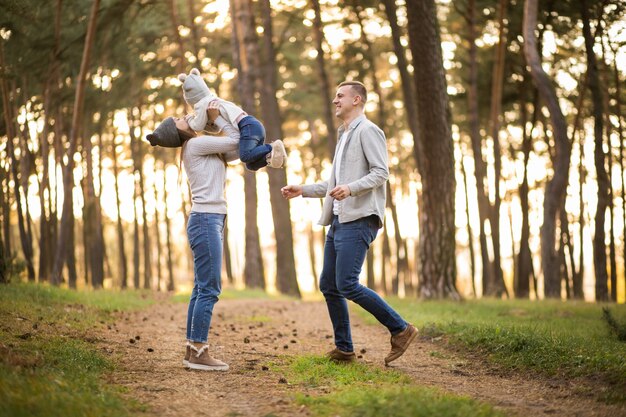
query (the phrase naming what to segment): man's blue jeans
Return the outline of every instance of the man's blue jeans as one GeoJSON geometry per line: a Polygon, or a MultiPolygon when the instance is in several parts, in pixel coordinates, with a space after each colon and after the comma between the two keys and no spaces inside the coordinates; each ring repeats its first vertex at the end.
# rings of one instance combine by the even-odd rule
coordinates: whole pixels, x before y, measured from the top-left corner
{"type": "Polygon", "coordinates": [[[223,247],[223,233],[225,222],[225,214],[220,214],[192,212],[189,217],[187,228],[187,234],[190,246],[193,253],[194,273],[194,284],[188,310],[186,339],[196,342],[207,343],[213,308],[221,292],[221,270],[223,247]]]}
{"type": "Polygon", "coordinates": [[[327,234],[325,243],[323,268],[320,280],[320,290],[324,294],[334,331],[336,348],[348,352],[353,351],[348,308],[346,299],[353,301],[370,313],[394,335],[404,330],[407,324],[377,293],[359,283],[359,276],[368,249],[371,243],[375,239],[378,229],[378,220],[377,216],[371,216],[347,223],[339,223],[337,216],[333,216],[332,222],[327,234]]]}
{"type": "Polygon", "coordinates": [[[263,126],[255,117],[247,115],[238,124],[240,132],[239,153],[241,162],[245,163],[248,169],[254,171],[267,166],[266,156],[273,150],[270,144],[264,144],[266,134],[263,126]]]}

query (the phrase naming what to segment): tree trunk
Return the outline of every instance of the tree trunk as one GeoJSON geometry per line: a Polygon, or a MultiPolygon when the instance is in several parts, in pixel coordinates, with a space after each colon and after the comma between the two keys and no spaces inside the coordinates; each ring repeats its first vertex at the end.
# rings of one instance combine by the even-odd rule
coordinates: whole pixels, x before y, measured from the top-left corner
{"type": "MultiPolygon", "coordinates": [[[[128,122],[130,129],[129,128],[131,155],[133,167],[132,168],[134,185],[133,202],[134,215],[133,232],[133,280],[134,288],[137,289],[141,288],[140,277],[140,237],[138,217],[139,217],[138,208],[138,199],[140,198],[142,185],[142,179],[139,174],[141,162],[138,149],[138,143],[134,136],[134,131],[135,123],[133,113],[134,109],[130,108],[129,113],[128,122]]],[[[144,256],[148,255],[144,251],[144,256]]],[[[145,206],[141,207],[145,210],[145,206]]]]}
{"type": "MultiPolygon", "coordinates": [[[[230,0],[231,13],[233,25],[233,59],[238,69],[239,76],[238,89],[243,109],[250,114],[254,114],[255,105],[254,100],[254,81],[257,77],[256,73],[258,66],[253,61],[256,35],[249,0],[230,0]]],[[[244,176],[245,208],[245,254],[244,281],[248,287],[265,289],[265,278],[257,222],[257,198],[255,173],[245,169],[244,176]]]]}
{"type": "Polygon", "coordinates": [[[317,291],[319,286],[318,283],[318,278],[316,253],[315,249],[316,245],[315,238],[315,233],[312,225],[309,221],[307,235],[308,233],[308,240],[309,258],[311,266],[311,271],[313,278],[314,289],[317,291]]]}
{"type": "Polygon", "coordinates": [[[143,289],[149,289],[152,287],[152,253],[150,241],[149,225],[147,215],[147,207],[145,197],[146,193],[145,188],[145,184],[143,172],[143,153],[141,149],[142,144],[140,140],[134,137],[134,129],[131,128],[131,141],[136,143],[137,147],[136,148],[135,171],[138,177],[139,197],[141,201],[142,211],[142,218],[143,250],[144,254],[143,258],[144,262],[144,276],[143,289]]]}
{"type": "Polygon", "coordinates": [[[230,248],[229,239],[229,229],[227,221],[224,228],[224,266],[228,282],[234,285],[234,279],[232,267],[232,256],[230,248]]]}
{"type": "Polygon", "coordinates": [[[74,290],[77,286],[77,266],[76,253],[74,249],[76,247],[75,224],[75,216],[73,210],[71,210],[68,221],[69,223],[69,230],[71,231],[66,242],[72,249],[68,250],[67,255],[66,266],[68,270],[68,286],[74,290]]]}
{"type": "Polygon", "coordinates": [[[394,50],[397,60],[397,67],[399,71],[403,96],[403,101],[409,129],[414,139],[414,155],[418,171],[421,171],[423,153],[420,148],[419,132],[417,110],[417,104],[415,101],[415,89],[408,68],[408,63],[405,52],[406,47],[401,44],[401,30],[397,18],[397,9],[395,0],[382,0],[385,10],[386,15],[390,25],[394,50]]]}
{"type": "Polygon", "coordinates": [[[193,47],[193,51],[196,61],[196,65],[200,66],[201,63],[199,54],[200,48],[198,29],[195,20],[196,15],[195,6],[196,0],[187,0],[187,4],[189,15],[189,22],[191,34],[191,38],[193,47]]]}
{"type": "Polygon", "coordinates": [[[443,63],[439,30],[434,0],[410,0],[406,2],[409,32],[409,42],[413,58],[414,76],[417,95],[418,118],[420,131],[421,148],[424,152],[424,165],[421,173],[423,194],[423,199],[420,212],[420,238],[419,253],[421,278],[419,292],[422,298],[460,298],[454,284],[456,279],[455,230],[455,212],[455,185],[453,144],[449,116],[449,108],[443,63]]]}
{"type": "Polygon", "coordinates": [[[171,224],[170,217],[168,211],[168,201],[167,186],[166,167],[163,163],[163,191],[164,195],[163,197],[165,204],[165,209],[164,214],[166,230],[166,241],[167,263],[168,276],[167,287],[167,291],[175,291],[175,284],[174,280],[172,252],[171,237],[171,224]]]}
{"type": "Polygon", "coordinates": [[[477,295],[475,281],[475,273],[476,269],[475,262],[475,257],[473,239],[473,234],[471,225],[469,205],[468,191],[467,176],[463,157],[460,162],[461,170],[463,178],[463,182],[465,198],[465,210],[467,221],[468,245],[470,256],[470,278],[473,295],[476,299],[477,295]]]}
{"type": "MultiPolygon", "coordinates": [[[[15,117],[12,113],[12,105],[10,102],[9,91],[5,77],[0,77],[0,87],[2,98],[2,104],[4,112],[5,126],[8,139],[7,142],[7,153],[10,160],[11,172],[13,179],[13,188],[17,209],[19,234],[23,253],[26,264],[29,281],[35,281],[35,274],[33,262],[33,253],[32,242],[29,238],[26,223],[29,220],[24,218],[24,212],[22,206],[22,200],[20,190],[20,179],[18,173],[18,162],[15,150],[14,139],[16,135],[13,130],[15,117]]],[[[0,68],[5,68],[5,63],[3,43],[0,41],[0,68]]],[[[22,157],[21,163],[24,163],[24,158],[22,157]]],[[[20,154],[24,155],[24,151],[20,154]]],[[[28,194],[25,194],[26,199],[28,194]]]]}
{"type": "MultiPolygon", "coordinates": [[[[64,130],[64,126],[65,122],[62,108],[59,104],[56,109],[54,129],[53,147],[54,151],[54,167],[51,171],[53,175],[55,185],[49,202],[50,218],[50,232],[51,236],[50,243],[51,248],[50,255],[50,263],[52,269],[54,262],[53,256],[56,254],[60,223],[58,209],[58,203],[60,192],[60,188],[63,180],[59,178],[58,171],[65,172],[64,168],[63,157],[64,152],[62,146],[62,141],[64,130]]],[[[49,277],[52,278],[52,270],[49,277]]]]}
{"type": "MultiPolygon", "coordinates": [[[[29,200],[30,188],[30,182],[29,180],[31,172],[37,172],[34,168],[34,160],[35,158],[28,145],[29,139],[29,131],[26,125],[22,125],[22,129],[19,129],[21,134],[18,141],[20,148],[20,173],[19,177],[24,196],[24,219],[26,232],[24,244],[27,246],[27,250],[30,255],[30,259],[26,258],[28,277],[29,281],[34,282],[36,278],[34,266],[33,236],[32,227],[33,222],[32,219],[29,200]]],[[[24,94],[26,94],[26,81],[24,80],[22,87],[24,94]]],[[[25,96],[23,102],[27,104],[27,99],[25,96]]]]}
{"type": "MultiPolygon", "coordinates": [[[[563,264],[561,277],[565,284],[566,292],[566,298],[569,299],[573,298],[573,278],[575,271],[573,248],[571,241],[569,229],[569,222],[566,210],[560,210],[560,245],[562,253],[561,261],[563,264]],[[568,249],[568,256],[570,263],[570,268],[567,267],[567,260],[565,254],[565,249],[568,249]],[[571,280],[570,277],[569,270],[571,270],[571,280]]],[[[564,206],[563,202],[562,206],[564,206]]]]}
{"type": "Polygon", "coordinates": [[[499,37],[494,64],[492,79],[491,105],[490,116],[491,134],[493,142],[494,160],[494,193],[495,197],[493,209],[491,211],[492,216],[491,221],[491,231],[493,251],[494,256],[493,261],[493,268],[494,270],[493,279],[487,289],[487,294],[499,297],[504,293],[508,293],[504,280],[501,264],[500,245],[500,214],[501,200],[500,191],[501,169],[501,149],[499,139],[500,123],[500,119],[502,111],[502,94],[504,78],[505,61],[507,42],[505,23],[508,0],[500,0],[498,8],[498,17],[499,37]]]}
{"type": "Polygon", "coordinates": [[[391,182],[387,181],[386,188],[387,195],[386,204],[391,213],[394,227],[394,232],[396,255],[396,270],[395,279],[403,283],[405,290],[405,294],[414,293],[413,285],[411,273],[409,266],[408,255],[408,249],[406,239],[402,238],[400,227],[399,219],[390,183],[391,182]]]}
{"type": "MultiPolygon", "coordinates": [[[[268,169],[270,196],[276,241],[277,263],[277,274],[276,281],[278,290],[282,293],[300,297],[300,291],[298,286],[293,248],[293,237],[290,213],[290,201],[282,197],[281,189],[287,182],[285,169],[268,169]]],[[[264,31],[262,41],[263,51],[261,65],[261,106],[263,119],[265,123],[267,137],[265,142],[270,142],[283,136],[281,127],[282,123],[279,106],[276,97],[277,92],[276,67],[276,56],[272,40],[272,24],[271,9],[269,0],[261,0],[260,4],[264,31]]]]}
{"type": "Polygon", "coordinates": [[[135,175],[134,183],[135,181],[133,200],[134,215],[133,232],[133,281],[134,289],[140,289],[140,273],[139,266],[140,268],[139,229],[138,217],[137,202],[137,198],[138,190],[137,179],[135,175]]]}
{"type": "Polygon", "coordinates": [[[594,266],[596,281],[596,301],[608,301],[608,279],[605,237],[605,225],[606,211],[609,204],[609,179],[606,169],[606,157],[603,147],[604,138],[603,115],[603,94],[600,88],[596,56],[593,50],[595,37],[591,35],[590,22],[586,0],[582,0],[581,5],[581,12],[583,23],[583,34],[585,41],[589,87],[592,97],[594,120],[594,141],[595,145],[594,158],[598,188],[598,193],[595,222],[595,231],[593,240],[594,260],[594,266]]]}
{"type": "Polygon", "coordinates": [[[327,130],[328,157],[331,161],[335,153],[336,141],[336,130],[332,108],[332,99],[330,81],[326,69],[323,45],[324,39],[323,25],[321,18],[321,12],[319,0],[310,0],[311,7],[314,11],[313,26],[313,33],[316,51],[317,51],[316,59],[318,76],[320,83],[320,91],[322,100],[324,104],[324,118],[327,130]]]}
{"type": "Polygon", "coordinates": [[[10,261],[13,257],[11,241],[10,212],[11,214],[10,203],[10,174],[7,167],[0,167],[0,177],[1,181],[0,186],[1,190],[2,218],[3,242],[5,259],[10,261]]]}
{"type": "MultiPolygon", "coordinates": [[[[40,206],[41,210],[40,227],[40,233],[39,278],[40,282],[50,280],[53,261],[52,257],[53,251],[54,228],[56,224],[56,215],[52,203],[52,191],[49,178],[52,173],[49,166],[50,148],[50,120],[54,114],[51,98],[57,95],[60,76],[59,71],[59,60],[62,0],[57,0],[55,8],[54,39],[54,46],[51,55],[51,61],[48,78],[46,82],[44,94],[44,110],[45,116],[41,150],[42,154],[42,174],[40,184],[40,206]],[[46,205],[46,192],[48,197],[46,205]]],[[[55,134],[58,129],[59,120],[55,120],[55,134]]],[[[57,171],[54,164],[52,171],[57,171]]]]}
{"type": "Polygon", "coordinates": [[[537,0],[525,0],[523,29],[524,39],[524,53],[535,85],[542,99],[546,104],[549,110],[555,144],[554,176],[547,181],[544,202],[544,221],[541,227],[541,243],[542,265],[544,276],[545,297],[559,298],[561,294],[558,256],[555,248],[556,238],[556,227],[559,205],[565,195],[568,177],[571,149],[571,145],[567,136],[567,125],[559,105],[555,90],[548,76],[541,66],[534,30],[537,24],[537,0]]]}
{"type": "MultiPolygon", "coordinates": [[[[529,298],[530,292],[530,283],[531,277],[534,273],[533,268],[532,256],[529,244],[530,236],[529,207],[528,163],[532,149],[532,134],[536,121],[539,108],[538,90],[534,90],[533,95],[533,113],[530,131],[527,130],[527,121],[528,117],[526,104],[523,99],[521,106],[521,117],[523,133],[522,147],[523,159],[523,179],[519,189],[520,204],[522,213],[522,220],[519,253],[517,259],[517,266],[514,281],[514,293],[516,298],[529,298]]],[[[523,90],[519,92],[523,95],[523,90]]]]}
{"type": "MultiPolygon", "coordinates": [[[[62,217],[51,280],[52,284],[57,285],[61,283],[63,266],[66,261],[75,264],[73,239],[73,199],[72,195],[74,178],[73,174],[74,162],[74,155],[77,149],[78,139],[78,130],[82,123],[82,116],[84,97],[91,51],[95,38],[97,18],[100,0],[93,0],[88,22],[85,43],[79,72],[77,79],[73,111],[72,125],[70,133],[67,163],[64,169],[63,184],[64,195],[62,217]]],[[[72,280],[72,268],[70,264],[70,280],[72,280]]]]}
{"type": "MultiPolygon", "coordinates": [[[[611,139],[613,126],[611,121],[608,117],[610,114],[610,92],[605,95],[603,93],[603,112],[607,115],[606,126],[606,133],[608,148],[609,206],[609,213],[610,217],[609,228],[609,257],[610,273],[609,280],[611,285],[610,292],[610,300],[617,303],[617,282],[618,278],[616,253],[615,232],[615,198],[614,200],[615,191],[613,185],[613,178],[614,156],[613,148],[611,139]]],[[[603,74],[607,77],[610,75],[610,69],[608,63],[603,59],[607,56],[602,34],[600,37],[600,42],[603,60],[601,62],[605,65],[603,74]]],[[[609,90],[602,81],[609,82],[604,79],[599,81],[601,91],[609,90]]],[[[598,27],[595,32],[598,33],[598,27]]]]}
{"type": "Polygon", "coordinates": [[[0,247],[2,251],[0,254],[0,271],[2,275],[3,282],[8,283],[10,279],[9,271],[12,255],[9,250],[10,246],[10,241],[9,237],[10,229],[10,209],[8,201],[9,177],[8,173],[4,167],[0,167],[0,201],[2,217],[2,226],[0,234],[0,247]],[[5,191],[5,182],[6,184],[6,191],[5,191]]]}
{"type": "MultiPolygon", "coordinates": [[[[621,107],[622,103],[621,90],[621,81],[616,59],[614,58],[613,63],[613,70],[614,86],[616,94],[614,98],[615,102],[615,115],[617,119],[617,126],[619,143],[618,156],[621,190],[622,212],[622,218],[623,228],[622,232],[623,240],[626,240],[626,189],[624,177],[624,132],[622,122],[622,112],[621,107]]],[[[623,242],[623,252],[622,254],[626,270],[626,242],[623,242]]],[[[613,53],[613,57],[617,57],[617,49],[614,49],[610,41],[608,43],[609,47],[613,53]]],[[[624,287],[626,290],[626,272],[623,273],[624,287]]],[[[616,284],[614,288],[618,288],[616,284]]]]}
{"type": "Polygon", "coordinates": [[[480,134],[478,90],[478,72],[476,36],[476,9],[475,0],[469,0],[467,13],[469,49],[469,72],[468,101],[470,129],[470,134],[474,163],[474,172],[476,184],[479,221],[479,237],[482,267],[482,294],[487,295],[490,291],[490,284],[493,280],[491,262],[490,262],[485,224],[489,221],[491,206],[485,188],[486,176],[486,165],[482,153],[482,139],[480,134]]]}
{"type": "Polygon", "coordinates": [[[584,165],[584,138],[585,134],[576,128],[574,132],[578,131],[579,166],[579,218],[578,222],[579,226],[579,239],[580,245],[579,260],[579,264],[576,272],[573,276],[573,295],[575,299],[584,299],[583,285],[584,267],[584,253],[585,249],[584,238],[584,229],[585,225],[584,204],[585,199],[584,197],[583,188],[585,181],[586,171],[584,165]]]}
{"type": "Polygon", "coordinates": [[[115,182],[114,181],[117,215],[117,219],[116,226],[118,246],[118,273],[120,280],[120,286],[122,289],[126,289],[128,285],[128,279],[127,260],[125,250],[125,242],[123,226],[121,214],[121,206],[119,192],[119,171],[117,157],[117,145],[114,137],[112,141],[112,153],[113,171],[115,182]]]}
{"type": "MultiPolygon", "coordinates": [[[[156,181],[158,171],[156,163],[154,165],[153,179],[154,177],[153,188],[153,192],[155,204],[154,225],[156,241],[156,259],[155,263],[157,280],[156,283],[156,290],[161,291],[162,271],[161,265],[162,253],[161,237],[160,226],[161,224],[158,207],[158,194],[157,189],[158,187],[156,181]]],[[[158,158],[159,150],[157,149],[155,153],[155,163],[158,158]]],[[[165,171],[163,168],[163,175],[165,175],[165,171]]]]}
{"type": "Polygon", "coordinates": [[[95,193],[92,154],[93,147],[90,136],[84,140],[84,156],[86,163],[86,172],[84,192],[83,225],[87,239],[84,243],[85,251],[85,256],[88,260],[92,284],[93,288],[102,288],[104,279],[104,261],[103,257],[104,247],[100,202],[99,198],[95,193]]]}
{"type": "MultiPolygon", "coordinates": [[[[409,129],[414,139],[414,157],[418,172],[421,172],[423,152],[420,148],[419,132],[417,110],[417,104],[415,100],[415,90],[411,76],[408,70],[408,64],[404,47],[401,42],[401,30],[397,20],[397,9],[395,0],[383,0],[382,3],[390,25],[394,50],[397,60],[397,66],[400,75],[404,107],[409,129]]],[[[396,254],[398,279],[404,283],[405,289],[405,294],[413,293],[413,282],[408,257],[408,250],[406,240],[402,238],[399,228],[398,217],[389,182],[387,190],[388,194],[387,201],[388,206],[391,210],[392,218],[394,224],[396,247],[396,254]]],[[[421,196],[418,194],[418,201],[421,201],[421,196]]]]}
{"type": "Polygon", "coordinates": [[[177,9],[176,0],[168,0],[168,5],[170,16],[170,22],[172,26],[172,32],[174,36],[175,43],[177,44],[178,48],[177,54],[178,58],[176,61],[176,67],[179,74],[185,72],[185,54],[184,56],[185,49],[183,41],[178,28],[179,26],[178,12],[177,9]]]}
{"type": "MultiPolygon", "coordinates": [[[[616,254],[615,231],[615,213],[614,192],[611,179],[612,175],[613,159],[613,155],[610,138],[611,138],[610,126],[610,122],[607,121],[606,137],[609,138],[608,143],[609,175],[609,213],[610,217],[609,228],[609,254],[610,276],[609,278],[610,282],[610,301],[617,302],[617,265],[616,254]]],[[[608,106],[606,110],[608,114],[608,106]]]]}
{"type": "Polygon", "coordinates": [[[4,245],[2,237],[2,229],[0,229],[0,284],[5,284],[9,282],[10,278],[8,274],[8,268],[7,257],[4,249],[4,245]]]}
{"type": "MultiPolygon", "coordinates": [[[[380,279],[381,283],[386,283],[390,274],[388,270],[394,267],[391,264],[391,252],[390,241],[388,231],[388,223],[385,216],[383,228],[381,229],[382,234],[382,246],[381,257],[380,261],[381,269],[380,279]]],[[[396,262],[396,273],[391,273],[392,286],[395,281],[395,287],[399,289],[399,275],[397,272],[398,268],[396,262]]],[[[369,288],[376,289],[376,286],[369,288]]],[[[397,295],[397,291],[396,293],[393,295],[397,295]]]]}

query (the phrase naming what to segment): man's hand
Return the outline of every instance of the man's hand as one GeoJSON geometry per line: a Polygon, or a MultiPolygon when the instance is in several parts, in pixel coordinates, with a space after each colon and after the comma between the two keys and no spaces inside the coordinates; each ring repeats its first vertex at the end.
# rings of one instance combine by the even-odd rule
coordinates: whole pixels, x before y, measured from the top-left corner
{"type": "Polygon", "coordinates": [[[339,201],[340,201],[350,196],[351,193],[349,187],[346,185],[339,185],[334,188],[334,189],[330,191],[329,195],[339,201]]]}
{"type": "Polygon", "coordinates": [[[281,188],[281,192],[283,197],[287,199],[290,199],[296,197],[301,196],[303,191],[301,185],[288,185],[281,188]]]}
{"type": "Polygon", "coordinates": [[[207,110],[207,114],[208,118],[211,123],[215,122],[215,120],[219,115],[219,104],[218,100],[214,100],[209,103],[207,110]]]}

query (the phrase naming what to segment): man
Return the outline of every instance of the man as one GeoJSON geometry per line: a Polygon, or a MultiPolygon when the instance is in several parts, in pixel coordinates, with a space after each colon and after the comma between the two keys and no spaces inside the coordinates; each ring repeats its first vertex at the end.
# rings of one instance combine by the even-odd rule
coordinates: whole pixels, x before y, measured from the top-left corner
{"type": "Polygon", "coordinates": [[[365,86],[361,82],[347,81],[339,85],[333,103],[336,107],[335,114],[343,122],[338,132],[339,139],[335,153],[330,179],[316,184],[302,185],[288,185],[282,188],[282,194],[287,200],[298,196],[325,198],[320,225],[330,226],[325,242],[323,270],[320,279],[320,289],[325,297],[335,336],[335,349],[328,353],[331,360],[349,362],[356,360],[351,335],[347,299],[357,303],[372,315],[391,332],[391,351],[384,359],[386,365],[401,356],[417,336],[417,329],[405,321],[375,292],[359,283],[359,276],[367,251],[383,222],[385,206],[385,186],[388,176],[386,139],[382,130],[366,118],[364,111],[367,94],[365,86]]]}

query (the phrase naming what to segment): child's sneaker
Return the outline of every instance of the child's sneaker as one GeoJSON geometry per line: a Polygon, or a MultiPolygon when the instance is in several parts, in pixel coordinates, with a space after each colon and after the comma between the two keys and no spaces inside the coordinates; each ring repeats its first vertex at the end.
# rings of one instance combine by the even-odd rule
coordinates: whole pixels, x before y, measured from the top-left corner
{"type": "Polygon", "coordinates": [[[284,145],[281,140],[276,140],[270,143],[272,150],[269,158],[268,165],[273,168],[282,168],[286,157],[286,150],[284,145]]]}
{"type": "Polygon", "coordinates": [[[194,345],[190,345],[191,350],[188,365],[190,369],[210,371],[228,371],[229,365],[210,356],[208,352],[208,345],[204,345],[202,348],[198,349],[194,345]]]}

